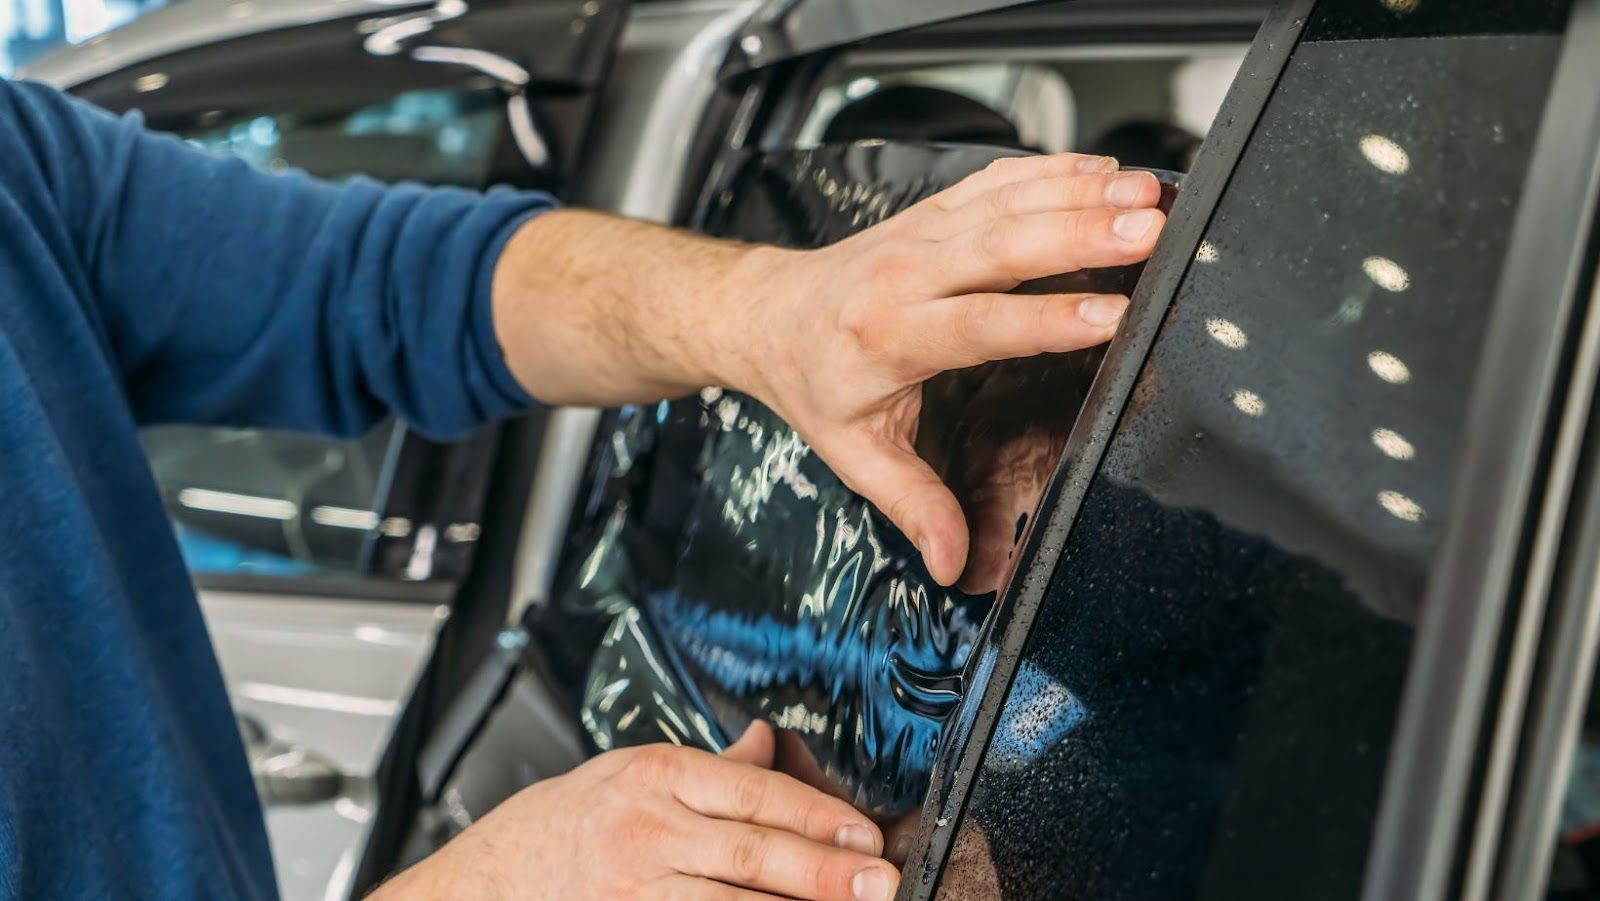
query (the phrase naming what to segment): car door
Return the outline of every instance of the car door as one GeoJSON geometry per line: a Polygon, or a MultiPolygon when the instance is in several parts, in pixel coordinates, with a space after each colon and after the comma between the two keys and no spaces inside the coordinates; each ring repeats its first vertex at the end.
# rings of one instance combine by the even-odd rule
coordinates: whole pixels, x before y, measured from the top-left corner
{"type": "Polygon", "coordinates": [[[1586,321],[1594,195],[1591,91],[1574,127],[1563,98],[1592,74],[1594,7],[1579,3],[1427,5],[1330,0],[1281,4],[1266,23],[1205,147],[1065,453],[1045,510],[967,675],[972,678],[933,782],[903,896],[916,898],[1481,897],[1496,876],[1494,850],[1460,834],[1492,826],[1505,789],[1489,760],[1504,754],[1529,660],[1519,633],[1541,616],[1539,571],[1540,516],[1562,517],[1571,475],[1548,441],[1582,434],[1561,409],[1573,344],[1586,321]],[[1570,186],[1558,199],[1546,179],[1570,186]]]}
{"type": "MultiPolygon", "coordinates": [[[[931,710],[941,725],[903,897],[1431,897],[1482,892],[1498,872],[1492,839],[1459,840],[1476,804],[1499,817],[1510,772],[1477,769],[1486,754],[1502,760],[1519,724],[1532,646],[1507,612],[1541,618],[1520,578],[1541,516],[1565,509],[1568,482],[1551,483],[1550,434],[1559,433],[1590,258],[1594,136],[1546,105],[1575,91],[1595,57],[1586,3],[1428,5],[1331,0],[1278,5],[1262,27],[1187,179],[1170,227],[1062,451],[1037,513],[1025,524],[1018,562],[958,672],[928,672],[902,653],[868,657],[891,674],[881,693],[931,710]],[[1559,203],[1546,193],[1550,178],[1571,186],[1559,203]]],[[[742,105],[692,220],[712,230],[806,246],[883,216],[992,154],[896,146],[896,135],[845,132],[870,143],[835,149],[807,115],[829,118],[884,87],[866,64],[829,80],[836,57],[821,52],[730,63],[742,105]],[[755,231],[738,230],[750,206],[765,206],[755,231]]],[[[648,515],[658,495],[625,492],[601,503],[597,549],[626,547],[625,580],[589,583],[619,619],[602,642],[636,677],[591,683],[623,716],[594,729],[603,748],[622,727],[713,746],[757,710],[793,733],[825,736],[885,718],[847,715],[771,690],[812,647],[753,612],[741,621],[629,589],[657,556],[637,548],[674,518],[648,515]],[[650,678],[639,677],[639,648],[666,648],[650,678]],[[644,527],[606,543],[623,508],[644,527]],[[728,698],[734,684],[756,687],[754,705],[728,698]]],[[[947,61],[978,46],[1058,48],[1133,25],[1086,1],[900,34],[852,51],[947,61]]],[[[999,112],[1006,72],[920,72],[908,63],[913,87],[951,88],[999,112]]],[[[700,415],[758,443],[776,425],[714,393],[700,415]]],[[[856,743],[845,758],[905,775],[913,744],[856,743]]],[[[607,465],[656,466],[666,432],[647,427],[607,465]]],[[[702,583],[738,572],[742,552],[727,544],[687,575],[702,583]]],[[[752,471],[797,484],[787,457],[725,470],[725,488],[752,471]]],[[[870,807],[888,795],[871,779],[844,787],[870,807]]],[[[770,20],[747,32],[746,55],[769,45],[770,20]]],[[[1148,20],[1175,43],[1182,10],[1148,20]]],[[[1202,16],[1186,35],[1191,42],[1219,21],[1202,16]]],[[[989,117],[985,136],[1022,131],[989,117]]]]}
{"type": "MultiPolygon", "coordinates": [[[[477,549],[487,528],[500,529],[514,547],[522,500],[490,498],[489,485],[525,485],[537,462],[548,415],[538,413],[450,444],[432,443],[392,420],[349,442],[261,429],[166,427],[146,429],[142,440],[196,583],[265,802],[281,887],[287,898],[332,897],[350,893],[377,800],[375,777],[398,720],[442,634],[466,645],[493,635],[476,625],[504,618],[506,597],[470,587],[491,580],[477,549]],[[496,518],[496,502],[518,508],[496,518]]],[[[166,9],[32,66],[25,75],[50,81],[113,111],[139,110],[154,129],[173,132],[205,151],[237,155],[264,169],[300,168],[325,179],[362,176],[482,189],[500,185],[567,193],[629,4],[620,0],[541,0],[527,3],[191,4],[166,9]]]]}

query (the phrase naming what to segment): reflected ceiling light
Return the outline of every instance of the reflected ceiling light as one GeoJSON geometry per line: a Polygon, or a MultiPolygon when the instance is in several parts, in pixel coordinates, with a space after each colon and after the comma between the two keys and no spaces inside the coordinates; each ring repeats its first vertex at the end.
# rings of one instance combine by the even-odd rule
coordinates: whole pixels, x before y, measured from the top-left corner
{"type": "Polygon", "coordinates": [[[1363,261],[1363,270],[1370,279],[1380,287],[1388,291],[1398,293],[1407,290],[1411,283],[1409,275],[1401,266],[1392,260],[1379,256],[1372,256],[1363,261]]]}
{"type": "Polygon", "coordinates": [[[863,76],[853,80],[846,86],[845,93],[846,97],[852,100],[859,99],[875,91],[879,86],[878,80],[869,76],[863,76]]]}
{"type": "Polygon", "coordinates": [[[1226,347],[1237,350],[1245,348],[1248,344],[1248,339],[1246,334],[1239,326],[1228,320],[1220,318],[1209,318],[1206,323],[1206,328],[1211,337],[1226,347]]]}
{"type": "Polygon", "coordinates": [[[1425,516],[1425,511],[1413,500],[1398,492],[1392,491],[1384,491],[1379,493],[1378,500],[1381,506],[1390,514],[1404,521],[1413,523],[1420,522],[1425,516]]]}
{"type": "Polygon", "coordinates": [[[1378,377],[1391,384],[1405,384],[1411,380],[1411,372],[1404,362],[1392,354],[1382,351],[1374,351],[1368,355],[1367,359],[1371,369],[1378,377]]]}
{"type": "Polygon", "coordinates": [[[1202,263],[1212,263],[1217,262],[1220,258],[1220,254],[1215,245],[1208,241],[1203,240],[1198,247],[1196,255],[1196,261],[1202,263]]]}
{"type": "Polygon", "coordinates": [[[315,506],[310,511],[310,519],[317,524],[333,527],[370,531],[379,525],[379,516],[374,511],[332,506],[315,506]]]}
{"type": "Polygon", "coordinates": [[[255,14],[256,10],[255,5],[247,0],[243,0],[243,2],[236,2],[229,5],[225,8],[224,13],[225,17],[233,19],[240,19],[247,18],[255,14]]]}
{"type": "Polygon", "coordinates": [[[1420,5],[1420,0],[1380,0],[1381,4],[1388,9],[1393,12],[1401,14],[1408,14],[1414,12],[1420,5]]]}
{"type": "Polygon", "coordinates": [[[261,497],[199,488],[186,488],[179,491],[178,500],[180,505],[192,509],[229,514],[279,520],[288,520],[297,516],[298,508],[293,502],[283,499],[261,497]]]}
{"type": "Polygon", "coordinates": [[[234,687],[236,695],[252,700],[301,708],[324,710],[340,713],[379,718],[391,718],[399,712],[400,703],[395,700],[334,692],[304,689],[271,683],[243,682],[234,687]]]}
{"type": "Polygon", "coordinates": [[[169,76],[164,73],[157,72],[138,77],[133,83],[134,90],[141,93],[148,93],[160,90],[169,84],[169,76]]]}
{"type": "Polygon", "coordinates": [[[1411,167],[1411,160],[1406,150],[1393,140],[1384,136],[1373,134],[1362,138],[1360,142],[1361,152],[1372,165],[1385,173],[1397,175],[1407,174],[1411,167]]]}
{"type": "Polygon", "coordinates": [[[1252,417],[1259,417],[1265,414],[1266,408],[1265,402],[1257,393],[1241,388],[1232,395],[1232,403],[1240,411],[1252,417]]]}
{"type": "Polygon", "coordinates": [[[1403,461],[1413,459],[1415,455],[1414,446],[1402,436],[1392,430],[1381,428],[1372,432],[1371,438],[1375,446],[1386,455],[1394,459],[1403,461]]]}

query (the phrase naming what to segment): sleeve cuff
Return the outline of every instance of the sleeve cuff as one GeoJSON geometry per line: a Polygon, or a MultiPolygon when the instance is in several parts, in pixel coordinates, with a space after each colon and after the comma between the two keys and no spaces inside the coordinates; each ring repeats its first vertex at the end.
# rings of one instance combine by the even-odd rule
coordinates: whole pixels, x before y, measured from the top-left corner
{"type": "Polygon", "coordinates": [[[511,202],[513,210],[484,248],[474,280],[473,313],[473,332],[481,364],[480,374],[486,384],[475,387],[479,396],[486,399],[487,413],[493,418],[515,415],[535,407],[538,402],[520,384],[510,370],[495,330],[493,303],[493,284],[496,267],[509,242],[519,229],[537,216],[557,208],[557,203],[547,195],[496,191],[490,195],[489,202],[511,202]]]}

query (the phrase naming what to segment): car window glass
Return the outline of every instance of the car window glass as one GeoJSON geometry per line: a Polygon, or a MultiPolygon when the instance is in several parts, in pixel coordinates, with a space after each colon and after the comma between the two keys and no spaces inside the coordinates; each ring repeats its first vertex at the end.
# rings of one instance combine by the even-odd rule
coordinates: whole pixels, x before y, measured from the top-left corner
{"type": "Polygon", "coordinates": [[[493,90],[465,92],[427,90],[409,92],[356,108],[324,109],[311,102],[299,107],[229,119],[207,116],[185,135],[191,144],[204,149],[236,155],[259,167],[275,171],[298,167],[316,176],[335,178],[358,173],[390,182],[405,180],[474,187],[484,183],[502,131],[504,96],[493,90]]]}
{"type": "MultiPolygon", "coordinates": [[[[270,430],[167,426],[145,429],[141,439],[174,523],[187,564],[197,573],[294,577],[362,574],[369,539],[378,532],[403,538],[411,525],[404,519],[385,520],[380,511],[385,465],[401,430],[388,420],[360,439],[345,441],[270,430]]],[[[421,90],[333,109],[309,96],[300,103],[244,115],[205,114],[179,133],[192,144],[207,151],[235,155],[264,170],[303,169],[318,177],[337,178],[360,174],[389,181],[409,180],[466,186],[483,185],[502,135],[504,102],[494,90],[421,90]]]]}
{"type": "Polygon", "coordinates": [[[938,893],[945,898],[1356,898],[1397,707],[1431,556],[1451,511],[1450,487],[1469,393],[1532,143],[1562,38],[1519,15],[1502,16],[1505,35],[1474,27],[1472,37],[1343,40],[1362,4],[1340,0],[1310,23],[1313,38],[1294,53],[1191,264],[1058,562],[965,808],[938,893]]]}
{"type": "MultiPolygon", "coordinates": [[[[795,145],[803,149],[833,140],[841,118],[863,108],[862,116],[881,129],[885,116],[870,108],[876,100],[883,108],[902,107],[917,100],[905,88],[935,89],[950,94],[985,107],[1010,124],[1016,146],[1039,152],[1079,151],[1115,155],[1126,164],[1179,171],[1187,170],[1242,60],[1244,48],[1223,44],[1198,49],[1144,48],[1092,54],[1053,54],[1037,51],[1014,58],[913,65],[880,60],[847,58],[826,73],[795,139],[795,145]]],[[[1003,144],[991,135],[970,136],[955,133],[914,136],[891,134],[876,135],[893,140],[911,137],[1003,144]]],[[[851,137],[873,136],[859,131],[851,137]]]]}

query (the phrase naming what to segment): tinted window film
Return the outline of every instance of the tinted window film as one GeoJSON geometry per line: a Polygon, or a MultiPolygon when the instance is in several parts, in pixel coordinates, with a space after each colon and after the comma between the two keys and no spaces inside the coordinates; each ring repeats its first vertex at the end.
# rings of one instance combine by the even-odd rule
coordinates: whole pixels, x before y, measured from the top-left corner
{"type": "Polygon", "coordinates": [[[1466,4],[1455,0],[1323,0],[1308,24],[1304,40],[1309,41],[1420,37],[1460,37],[1474,35],[1554,34],[1563,32],[1572,4],[1570,0],[1480,0],[1466,4]]]}
{"type": "Polygon", "coordinates": [[[940,887],[941,898],[1356,898],[1428,563],[1450,512],[1449,490],[1468,398],[1510,227],[1561,38],[1518,36],[1309,43],[1296,50],[1188,271],[1059,560],[971,794],[940,887]]]}

